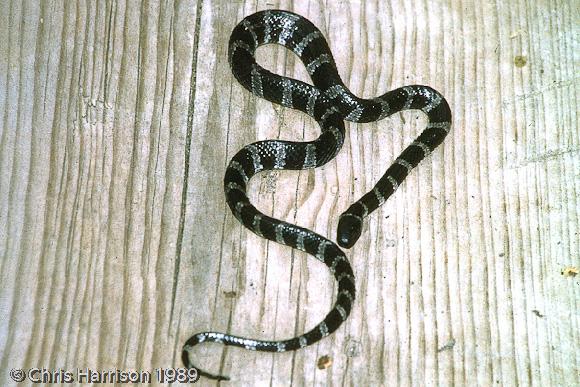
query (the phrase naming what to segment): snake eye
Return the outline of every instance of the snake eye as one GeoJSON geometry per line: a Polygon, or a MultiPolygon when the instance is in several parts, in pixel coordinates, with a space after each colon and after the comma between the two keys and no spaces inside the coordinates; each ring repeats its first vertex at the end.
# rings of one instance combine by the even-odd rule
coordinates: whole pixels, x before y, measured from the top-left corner
{"type": "Polygon", "coordinates": [[[362,220],[361,218],[351,214],[343,214],[340,218],[337,230],[337,241],[340,246],[344,248],[351,248],[356,242],[359,238],[361,234],[362,226],[362,220]]]}

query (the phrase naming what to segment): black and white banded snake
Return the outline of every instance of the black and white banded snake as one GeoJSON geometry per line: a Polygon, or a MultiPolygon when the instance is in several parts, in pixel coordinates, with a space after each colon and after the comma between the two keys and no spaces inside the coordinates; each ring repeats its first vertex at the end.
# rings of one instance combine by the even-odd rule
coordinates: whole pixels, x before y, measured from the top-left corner
{"type": "MultiPolygon", "coordinates": [[[[363,220],[389,198],[415,166],[441,143],[451,128],[451,114],[449,106],[443,96],[430,87],[417,85],[401,87],[374,99],[362,99],[354,96],[342,82],[329,47],[321,32],[308,20],[294,13],[278,10],[268,10],[255,13],[245,18],[234,29],[229,40],[229,62],[234,76],[243,86],[254,94],[269,101],[305,112],[316,120],[322,129],[321,135],[315,140],[307,142],[295,142],[276,140],[259,141],[244,147],[232,158],[226,170],[224,181],[226,200],[235,217],[246,227],[261,237],[307,252],[326,264],[338,283],[337,299],[333,308],[319,324],[303,335],[282,341],[255,340],[216,332],[205,332],[194,335],[183,345],[182,360],[187,368],[195,367],[190,360],[189,351],[193,346],[205,342],[214,342],[258,351],[279,352],[295,350],[312,344],[335,331],[349,315],[355,298],[355,279],[349,262],[342,250],[330,240],[305,228],[272,218],[258,211],[250,202],[246,193],[247,181],[259,172],[277,169],[298,170],[320,167],[334,158],[342,147],[345,134],[344,120],[361,123],[375,121],[404,110],[415,109],[423,111],[428,116],[428,124],[418,138],[407,147],[389,168],[373,189],[348,208],[339,218],[337,243],[344,248],[351,248],[360,236],[363,220]],[[270,43],[280,44],[295,53],[305,65],[314,85],[271,73],[256,63],[255,54],[257,47],[270,43]]],[[[199,375],[226,381],[226,377],[199,370],[199,375]]]]}

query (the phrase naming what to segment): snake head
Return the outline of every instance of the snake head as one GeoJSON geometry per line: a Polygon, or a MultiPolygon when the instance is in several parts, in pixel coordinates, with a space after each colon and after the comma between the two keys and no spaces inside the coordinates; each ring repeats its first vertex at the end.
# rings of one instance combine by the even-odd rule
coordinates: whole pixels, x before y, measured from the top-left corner
{"type": "Polygon", "coordinates": [[[353,214],[347,213],[340,216],[337,231],[337,241],[340,246],[344,248],[351,248],[356,242],[359,238],[361,234],[362,228],[362,218],[353,214]]]}

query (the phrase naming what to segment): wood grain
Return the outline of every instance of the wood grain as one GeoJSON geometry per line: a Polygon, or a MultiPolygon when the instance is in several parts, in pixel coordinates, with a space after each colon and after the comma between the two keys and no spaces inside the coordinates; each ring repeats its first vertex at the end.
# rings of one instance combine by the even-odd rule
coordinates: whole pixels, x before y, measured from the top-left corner
{"type": "MultiPolygon", "coordinates": [[[[221,184],[228,159],[243,146],[257,140],[279,138],[301,141],[316,138],[320,129],[307,115],[271,104],[248,93],[233,79],[226,59],[230,30],[245,16],[260,9],[281,8],[303,14],[321,29],[329,42],[345,83],[357,94],[368,98],[406,84],[427,84],[447,97],[454,116],[452,132],[443,144],[411,174],[394,196],[369,220],[357,245],[347,253],[357,278],[357,300],[350,318],[335,334],[304,350],[281,354],[256,353],[214,345],[197,346],[193,357],[198,366],[230,375],[233,385],[433,385],[580,386],[580,277],[561,274],[566,267],[580,267],[580,251],[579,10],[575,1],[309,1],[38,1],[0,0],[0,350],[0,385],[13,385],[8,372],[12,368],[153,370],[157,367],[180,367],[181,345],[193,333],[210,330],[263,339],[288,339],[316,325],[328,311],[335,296],[335,282],[323,264],[302,253],[259,238],[240,226],[226,206],[221,184]],[[325,355],[333,359],[330,368],[317,369],[317,360],[325,355]]],[[[371,187],[426,123],[420,112],[405,112],[371,124],[347,124],[347,141],[337,159],[314,171],[264,173],[250,181],[250,198],[264,213],[305,226],[334,239],[339,214],[371,187]]],[[[271,71],[307,81],[309,77],[299,59],[283,48],[268,46],[258,50],[259,62],[271,71]]]]}

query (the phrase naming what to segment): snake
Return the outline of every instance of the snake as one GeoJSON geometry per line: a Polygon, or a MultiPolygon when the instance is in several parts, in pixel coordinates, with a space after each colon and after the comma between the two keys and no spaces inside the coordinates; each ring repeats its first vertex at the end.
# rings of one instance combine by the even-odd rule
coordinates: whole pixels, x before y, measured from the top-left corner
{"type": "Polygon", "coordinates": [[[429,86],[413,85],[397,88],[373,99],[363,99],[354,95],[342,81],[327,41],[315,25],[300,15],[284,10],[264,10],[245,17],[233,30],[229,39],[228,59],[233,75],[242,86],[256,96],[285,107],[299,110],[309,115],[319,124],[322,133],[316,140],[301,142],[274,140],[263,140],[245,146],[233,156],[226,168],[224,182],[226,202],[237,220],[260,237],[306,252],[325,264],[333,275],[338,285],[335,302],[331,310],[318,325],[302,335],[288,339],[272,341],[251,339],[218,332],[204,332],[193,335],[183,344],[182,361],[187,368],[196,368],[200,376],[218,380],[228,380],[227,376],[210,373],[195,366],[190,358],[190,350],[198,344],[210,342],[239,347],[254,351],[281,352],[296,350],[313,344],[337,330],[350,314],[355,300],[355,280],[352,268],[342,248],[351,248],[360,237],[365,218],[382,205],[397,189],[409,173],[442,142],[451,129],[451,112],[448,103],[441,94],[429,86]],[[246,188],[249,180],[259,172],[273,170],[299,170],[317,168],[332,160],[339,152],[345,140],[345,120],[357,123],[374,122],[403,110],[421,110],[429,118],[426,126],[420,134],[396,159],[372,189],[349,207],[339,218],[337,230],[337,244],[323,236],[303,227],[270,217],[256,209],[247,196],[246,188]],[[279,44],[290,50],[303,62],[313,84],[275,74],[261,67],[255,60],[256,48],[266,44],[279,44]]]}

